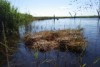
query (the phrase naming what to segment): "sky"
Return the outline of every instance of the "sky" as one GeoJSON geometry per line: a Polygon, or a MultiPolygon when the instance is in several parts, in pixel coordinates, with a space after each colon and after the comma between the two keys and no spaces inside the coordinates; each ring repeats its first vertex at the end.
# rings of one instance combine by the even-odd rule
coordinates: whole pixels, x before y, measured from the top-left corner
{"type": "Polygon", "coordinates": [[[16,8],[18,8],[18,11],[22,13],[28,13],[34,16],[55,16],[53,15],[58,16],[75,16],[73,15],[80,16],[95,15],[97,15],[97,11],[96,10],[100,8],[98,8],[99,4],[99,0],[8,0],[11,4],[12,5],[16,8]]]}

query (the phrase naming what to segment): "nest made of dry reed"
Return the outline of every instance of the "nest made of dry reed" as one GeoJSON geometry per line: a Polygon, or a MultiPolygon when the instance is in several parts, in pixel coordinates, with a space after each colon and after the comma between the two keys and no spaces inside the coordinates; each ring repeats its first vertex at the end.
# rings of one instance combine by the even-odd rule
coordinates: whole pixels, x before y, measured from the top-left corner
{"type": "Polygon", "coordinates": [[[86,47],[86,42],[85,38],[84,38],[82,33],[81,30],[75,29],[69,30],[71,29],[67,29],[67,30],[51,31],[45,31],[39,32],[35,34],[26,34],[24,37],[24,39],[25,45],[30,46],[32,49],[42,51],[47,51],[55,49],[66,50],[72,51],[75,52],[79,52],[83,51],[86,47]]]}

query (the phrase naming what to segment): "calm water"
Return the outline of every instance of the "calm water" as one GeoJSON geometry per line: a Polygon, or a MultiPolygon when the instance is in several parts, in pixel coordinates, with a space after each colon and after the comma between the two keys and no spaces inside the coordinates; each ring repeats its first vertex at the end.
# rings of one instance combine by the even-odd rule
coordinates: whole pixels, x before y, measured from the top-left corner
{"type": "Polygon", "coordinates": [[[99,61],[100,57],[100,20],[97,19],[99,18],[78,18],[74,19],[70,18],[68,19],[62,19],[56,20],[52,19],[50,20],[34,21],[31,23],[27,25],[24,25],[19,27],[20,41],[18,44],[18,48],[16,52],[13,56],[11,62],[11,67],[40,67],[78,67],[83,64],[86,64],[86,67],[100,67],[100,59],[99,61]],[[85,36],[87,41],[88,41],[87,45],[88,45],[85,52],[83,56],[81,56],[78,54],[70,52],[62,52],[55,50],[50,51],[45,53],[38,52],[38,58],[35,58],[34,53],[36,53],[32,50],[30,50],[25,46],[23,41],[22,40],[23,37],[26,32],[35,33],[40,31],[51,30],[56,30],[69,29],[73,29],[78,28],[76,27],[80,25],[83,29],[84,27],[84,38],[85,36]],[[95,61],[97,60],[98,60],[96,64],[95,61]]]}

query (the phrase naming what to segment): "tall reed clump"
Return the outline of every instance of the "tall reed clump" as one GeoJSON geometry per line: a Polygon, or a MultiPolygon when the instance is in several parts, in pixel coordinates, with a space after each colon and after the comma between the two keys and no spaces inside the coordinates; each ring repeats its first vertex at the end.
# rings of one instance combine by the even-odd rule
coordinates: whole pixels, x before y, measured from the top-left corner
{"type": "Polygon", "coordinates": [[[2,32],[0,36],[1,37],[0,40],[0,67],[2,67],[3,64],[7,62],[7,67],[10,67],[10,65],[9,62],[10,64],[9,60],[14,52],[16,51],[17,47],[17,45],[16,45],[18,42],[18,34],[16,34],[14,33],[9,36],[8,33],[7,34],[3,23],[2,21],[2,25],[3,29],[2,32]]]}
{"type": "Polygon", "coordinates": [[[0,27],[1,29],[0,30],[2,30],[2,22],[3,22],[5,29],[5,30],[10,32],[12,30],[17,30],[19,25],[22,24],[30,22],[33,20],[33,16],[29,14],[25,13],[27,14],[23,14],[17,11],[19,10],[13,6],[11,6],[10,2],[6,0],[0,0],[0,27]]]}
{"type": "MultiPolygon", "coordinates": [[[[15,46],[14,44],[10,44],[10,41],[16,40],[12,38],[12,34],[14,34],[17,30],[18,32],[18,28],[20,24],[23,24],[33,21],[33,16],[29,14],[25,13],[24,15],[24,13],[20,13],[18,10],[18,9],[11,5],[9,1],[7,0],[0,0],[0,65],[1,65],[2,60],[4,57],[5,60],[5,56],[6,56],[7,66],[10,67],[9,64],[9,55],[8,57],[9,52],[14,51],[10,49],[12,48],[10,47],[15,46]],[[10,39],[8,37],[9,35],[10,39]],[[3,57],[2,59],[1,57],[3,57]]],[[[17,38],[15,36],[17,35],[14,35],[14,38],[17,38]]]]}
{"type": "MultiPolygon", "coordinates": [[[[8,54],[9,56],[8,51],[9,48],[7,44],[7,40],[5,32],[5,30],[3,22],[2,21],[3,31],[2,30],[3,38],[3,42],[5,43],[0,42],[1,45],[4,46],[5,50],[4,52],[6,57],[7,67],[10,67],[9,62],[9,58],[8,54]]],[[[2,50],[4,50],[3,48],[2,50]]]]}

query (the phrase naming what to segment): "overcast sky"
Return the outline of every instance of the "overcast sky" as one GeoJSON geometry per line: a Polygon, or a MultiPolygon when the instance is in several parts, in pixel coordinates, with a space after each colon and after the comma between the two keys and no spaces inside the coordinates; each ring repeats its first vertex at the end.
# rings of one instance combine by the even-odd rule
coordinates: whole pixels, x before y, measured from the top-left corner
{"type": "Polygon", "coordinates": [[[80,16],[87,15],[97,15],[96,9],[97,10],[98,9],[99,1],[100,0],[7,0],[11,2],[10,3],[14,6],[18,8],[18,12],[19,11],[23,13],[29,13],[34,16],[55,16],[53,15],[58,16],[72,16],[70,15],[74,16],[76,12],[77,17],[78,16],[82,15],[80,16]]]}

